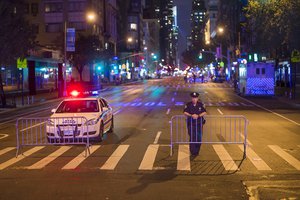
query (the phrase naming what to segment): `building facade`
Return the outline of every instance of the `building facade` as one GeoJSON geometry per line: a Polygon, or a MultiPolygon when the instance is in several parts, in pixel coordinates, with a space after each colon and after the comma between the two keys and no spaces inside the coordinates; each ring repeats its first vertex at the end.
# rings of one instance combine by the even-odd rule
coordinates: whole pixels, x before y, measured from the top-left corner
{"type": "Polygon", "coordinates": [[[201,49],[205,47],[205,29],[207,17],[207,11],[206,7],[205,2],[204,0],[193,0],[192,4],[191,19],[191,26],[192,30],[191,31],[191,35],[192,49],[201,49]]]}

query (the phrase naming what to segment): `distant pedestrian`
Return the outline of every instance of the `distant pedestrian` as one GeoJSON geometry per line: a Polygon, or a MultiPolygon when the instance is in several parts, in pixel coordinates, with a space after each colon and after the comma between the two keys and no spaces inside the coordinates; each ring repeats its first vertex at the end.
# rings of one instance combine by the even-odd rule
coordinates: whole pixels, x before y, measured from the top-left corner
{"type": "Polygon", "coordinates": [[[198,100],[199,94],[200,93],[194,92],[189,95],[192,97],[192,101],[186,104],[185,108],[184,109],[184,113],[187,117],[187,126],[188,132],[190,139],[190,150],[191,156],[197,156],[199,153],[201,145],[202,137],[202,131],[205,120],[203,117],[206,113],[206,109],[204,108],[204,104],[198,100]]]}
{"type": "Polygon", "coordinates": [[[195,84],[196,81],[196,77],[197,77],[195,73],[193,73],[193,78],[195,84]]]}

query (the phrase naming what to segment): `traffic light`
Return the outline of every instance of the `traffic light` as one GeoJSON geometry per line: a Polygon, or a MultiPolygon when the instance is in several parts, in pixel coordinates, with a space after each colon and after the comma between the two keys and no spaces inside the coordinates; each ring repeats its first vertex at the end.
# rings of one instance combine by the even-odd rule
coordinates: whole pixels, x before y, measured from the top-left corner
{"type": "Polygon", "coordinates": [[[200,52],[198,57],[201,61],[203,58],[202,52],[200,52]]]}

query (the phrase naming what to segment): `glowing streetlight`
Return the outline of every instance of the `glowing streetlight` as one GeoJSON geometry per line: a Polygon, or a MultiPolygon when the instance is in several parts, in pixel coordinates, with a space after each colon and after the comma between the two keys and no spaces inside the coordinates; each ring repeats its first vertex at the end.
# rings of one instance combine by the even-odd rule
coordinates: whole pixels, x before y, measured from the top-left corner
{"type": "Polygon", "coordinates": [[[223,27],[219,27],[218,30],[218,32],[222,34],[224,32],[224,28],[223,27]]]}
{"type": "Polygon", "coordinates": [[[128,37],[127,40],[128,43],[132,43],[133,42],[133,38],[132,37],[128,37]]]}
{"type": "Polygon", "coordinates": [[[86,16],[88,22],[94,22],[96,19],[96,14],[93,12],[88,12],[86,16]]]}

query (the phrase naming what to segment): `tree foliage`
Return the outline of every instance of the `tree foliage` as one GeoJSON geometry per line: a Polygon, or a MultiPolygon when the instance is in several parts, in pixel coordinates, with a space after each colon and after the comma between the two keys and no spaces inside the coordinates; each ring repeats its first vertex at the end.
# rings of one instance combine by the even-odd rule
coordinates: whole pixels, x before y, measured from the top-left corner
{"type": "Polygon", "coordinates": [[[98,37],[94,35],[88,36],[86,36],[80,35],[78,40],[76,40],[75,47],[75,51],[72,55],[71,62],[73,65],[77,70],[80,76],[80,81],[82,81],[82,73],[85,67],[93,64],[97,59],[101,58],[101,53],[100,49],[101,45],[101,42],[98,37]]]}
{"type": "Polygon", "coordinates": [[[300,31],[300,0],[249,0],[247,7],[245,7],[245,11],[248,22],[247,27],[248,31],[252,34],[252,49],[250,49],[254,51],[267,52],[271,52],[275,50],[283,49],[284,46],[289,52],[295,48],[300,48],[300,37],[299,39],[300,31]]]}
{"type": "MultiPolygon", "coordinates": [[[[25,5],[23,0],[9,0],[11,1],[4,0],[0,0],[0,22],[1,26],[0,31],[0,46],[1,44],[0,53],[0,66],[14,66],[18,57],[25,58],[29,50],[34,48],[35,44],[35,35],[33,27],[25,18],[25,5]]],[[[0,74],[0,94],[2,103],[2,107],[6,105],[6,101],[2,81],[2,77],[0,74]]]]}

